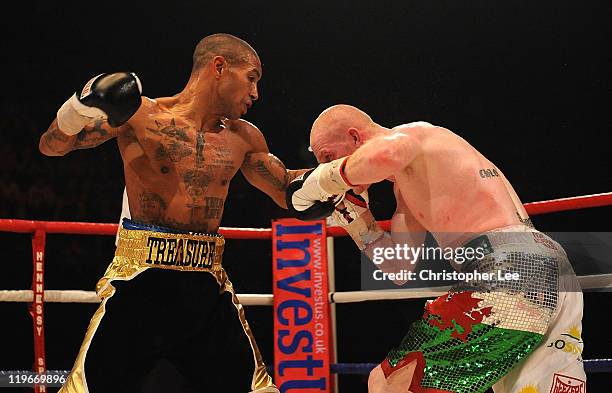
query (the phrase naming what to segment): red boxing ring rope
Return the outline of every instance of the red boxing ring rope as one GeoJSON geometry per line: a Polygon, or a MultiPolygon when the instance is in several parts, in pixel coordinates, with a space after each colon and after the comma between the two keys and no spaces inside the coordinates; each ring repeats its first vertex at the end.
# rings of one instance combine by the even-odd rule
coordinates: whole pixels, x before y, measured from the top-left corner
{"type": "MultiPolygon", "coordinates": [[[[61,222],[8,219],[0,219],[0,231],[22,233],[34,233],[37,229],[49,233],[76,234],[87,235],[116,235],[118,224],[112,223],[61,222]]],[[[612,205],[612,192],[606,193],[564,198],[537,202],[525,203],[524,207],[529,215],[537,215],[563,211],[605,206],[612,205]]],[[[228,239],[270,239],[272,235],[271,228],[245,228],[221,227],[218,232],[228,239]]],[[[347,236],[346,231],[339,227],[330,227],[327,235],[334,237],[347,236]]],[[[390,219],[378,222],[384,230],[390,231],[390,219]]]]}
{"type": "MultiPolygon", "coordinates": [[[[0,231],[19,233],[32,233],[40,229],[46,233],[74,234],[87,235],[108,235],[115,236],[118,230],[118,224],[112,223],[63,222],[24,220],[14,219],[0,219],[0,231]]],[[[225,238],[232,239],[271,239],[271,228],[242,228],[222,227],[219,231],[225,238]]]]}
{"type": "MultiPolygon", "coordinates": [[[[563,211],[605,206],[612,205],[612,192],[565,198],[536,202],[525,203],[524,206],[529,215],[538,215],[563,211]]],[[[347,235],[346,231],[339,227],[332,227],[327,230],[328,236],[338,237],[347,235]]],[[[386,231],[390,231],[390,220],[379,221],[381,228],[386,231]]]]}
{"type": "MultiPolygon", "coordinates": [[[[44,301],[44,252],[47,233],[75,234],[84,235],[116,235],[119,224],[107,223],[64,222],[23,220],[13,219],[0,219],[0,231],[19,233],[32,233],[33,261],[33,278],[32,282],[33,298],[30,311],[33,320],[35,359],[34,370],[39,373],[46,371],[44,335],[44,317],[43,313],[44,301]]],[[[523,204],[529,215],[536,215],[562,211],[573,210],[612,205],[612,192],[529,203],[523,204]]],[[[221,227],[218,232],[228,239],[272,239],[272,228],[237,228],[221,227]]],[[[339,227],[332,227],[327,229],[327,235],[333,237],[347,236],[346,231],[339,227]]],[[[390,231],[390,220],[378,222],[384,230],[390,231]]],[[[35,393],[46,391],[44,385],[35,385],[35,393]]]]}

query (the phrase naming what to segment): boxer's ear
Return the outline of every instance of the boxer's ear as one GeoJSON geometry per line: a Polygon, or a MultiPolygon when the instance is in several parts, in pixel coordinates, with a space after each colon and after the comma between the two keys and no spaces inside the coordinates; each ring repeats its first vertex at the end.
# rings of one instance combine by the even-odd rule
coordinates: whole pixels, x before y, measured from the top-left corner
{"type": "Polygon", "coordinates": [[[222,56],[215,56],[211,62],[214,68],[215,76],[217,78],[219,78],[224,69],[226,65],[226,61],[224,57],[222,56]]]}
{"type": "Polygon", "coordinates": [[[350,136],[353,140],[355,145],[360,146],[362,143],[362,139],[358,129],[354,128],[355,127],[350,127],[348,130],[349,137],[350,136]]]}

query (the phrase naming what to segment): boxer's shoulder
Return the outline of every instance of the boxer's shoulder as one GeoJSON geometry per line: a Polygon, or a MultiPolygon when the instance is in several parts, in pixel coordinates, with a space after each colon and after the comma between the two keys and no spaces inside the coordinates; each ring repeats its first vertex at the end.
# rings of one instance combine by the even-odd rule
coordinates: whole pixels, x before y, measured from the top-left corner
{"type": "Polygon", "coordinates": [[[267,145],[265,138],[262,132],[255,125],[250,122],[243,119],[238,119],[236,120],[226,120],[224,123],[227,129],[239,136],[242,140],[250,146],[253,147],[263,146],[267,145]]]}
{"type": "Polygon", "coordinates": [[[417,121],[396,126],[391,131],[396,134],[404,135],[414,143],[417,143],[424,146],[432,143],[436,144],[442,142],[446,144],[450,143],[459,142],[460,140],[456,134],[450,130],[446,128],[423,121],[417,121]]]}
{"type": "Polygon", "coordinates": [[[141,96],[141,107],[139,108],[139,112],[143,111],[145,112],[149,112],[155,110],[159,110],[159,104],[158,99],[155,99],[144,96],[141,96]]]}
{"type": "MultiPolygon", "coordinates": [[[[141,96],[141,105],[137,114],[155,115],[156,114],[174,114],[175,110],[175,107],[178,102],[176,97],[160,97],[152,98],[145,96],[141,96]]],[[[176,116],[181,117],[177,112],[176,116]]]]}
{"type": "Polygon", "coordinates": [[[142,96],[142,103],[137,113],[130,120],[131,126],[137,130],[155,130],[159,131],[163,129],[167,132],[172,132],[173,129],[180,130],[194,129],[194,122],[190,119],[182,112],[176,109],[177,101],[175,97],[171,97],[151,98],[142,96]]]}
{"type": "Polygon", "coordinates": [[[263,135],[259,129],[252,123],[246,120],[242,119],[238,119],[236,120],[225,120],[224,123],[225,127],[231,131],[238,133],[244,134],[246,136],[250,136],[263,137],[263,135]]]}
{"type": "Polygon", "coordinates": [[[129,121],[132,126],[140,124],[144,119],[156,114],[160,114],[163,112],[163,108],[158,101],[158,99],[153,99],[145,96],[141,96],[141,104],[139,108],[129,121]]]}
{"type": "Polygon", "coordinates": [[[423,121],[416,121],[414,122],[406,123],[396,126],[391,130],[395,132],[408,133],[418,131],[424,131],[426,132],[438,128],[438,127],[430,123],[423,121]]]}

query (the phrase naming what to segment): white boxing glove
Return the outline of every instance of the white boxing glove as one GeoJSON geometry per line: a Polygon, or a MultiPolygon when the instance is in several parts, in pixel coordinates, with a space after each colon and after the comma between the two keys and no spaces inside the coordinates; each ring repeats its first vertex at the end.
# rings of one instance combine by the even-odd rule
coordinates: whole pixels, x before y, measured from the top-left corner
{"type": "Polygon", "coordinates": [[[337,203],[344,193],[353,187],[346,179],[343,173],[344,164],[349,157],[344,157],[327,163],[321,164],[317,167],[304,178],[300,188],[292,192],[290,203],[297,211],[303,211],[311,207],[315,202],[322,201],[333,201],[337,203]]]}

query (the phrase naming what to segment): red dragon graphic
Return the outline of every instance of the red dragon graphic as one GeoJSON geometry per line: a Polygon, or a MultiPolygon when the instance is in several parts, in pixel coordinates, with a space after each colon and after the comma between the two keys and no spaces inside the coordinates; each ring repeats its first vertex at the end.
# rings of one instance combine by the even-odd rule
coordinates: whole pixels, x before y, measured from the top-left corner
{"type": "Polygon", "coordinates": [[[489,316],[492,311],[492,307],[478,308],[478,303],[484,299],[472,297],[473,292],[463,292],[451,293],[441,296],[434,300],[426,304],[423,318],[432,326],[436,327],[442,331],[449,328],[453,329],[451,336],[460,339],[466,343],[467,337],[472,331],[473,325],[481,323],[485,316],[489,316]],[[462,328],[462,333],[458,328],[462,328]]]}

